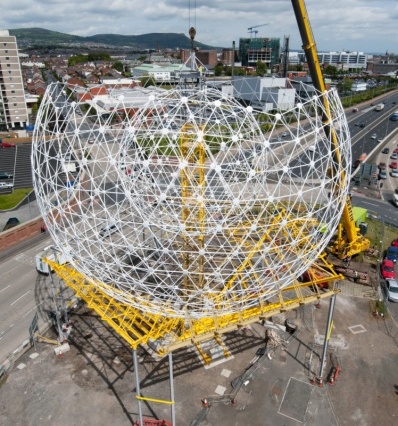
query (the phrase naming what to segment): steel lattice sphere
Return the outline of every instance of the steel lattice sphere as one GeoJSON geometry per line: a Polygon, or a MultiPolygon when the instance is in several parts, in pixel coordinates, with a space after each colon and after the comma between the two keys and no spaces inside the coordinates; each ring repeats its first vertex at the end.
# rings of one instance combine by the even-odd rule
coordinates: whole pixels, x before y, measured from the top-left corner
{"type": "Polygon", "coordinates": [[[251,107],[244,107],[215,89],[115,89],[108,91],[102,87],[71,91],[53,84],[47,91],[39,111],[34,137],[32,158],[35,190],[43,218],[54,241],[69,257],[74,267],[116,299],[148,312],[178,317],[203,317],[238,312],[270,299],[300,276],[317,258],[327,245],[339,222],[348,191],[351,161],[349,132],[343,109],[335,91],[325,93],[332,117],[332,132],[322,124],[322,95],[313,93],[284,113],[256,114],[251,107]]]}

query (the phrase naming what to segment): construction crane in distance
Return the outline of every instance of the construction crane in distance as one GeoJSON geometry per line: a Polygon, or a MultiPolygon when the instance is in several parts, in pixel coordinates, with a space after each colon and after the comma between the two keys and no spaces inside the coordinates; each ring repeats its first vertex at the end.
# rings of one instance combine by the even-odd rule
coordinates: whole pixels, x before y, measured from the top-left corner
{"type": "Polygon", "coordinates": [[[252,38],[254,32],[255,36],[256,36],[259,30],[254,30],[254,28],[258,28],[264,26],[269,25],[269,23],[264,23],[266,24],[262,24],[254,26],[248,28],[248,32],[250,33],[250,38],[252,38]]]}

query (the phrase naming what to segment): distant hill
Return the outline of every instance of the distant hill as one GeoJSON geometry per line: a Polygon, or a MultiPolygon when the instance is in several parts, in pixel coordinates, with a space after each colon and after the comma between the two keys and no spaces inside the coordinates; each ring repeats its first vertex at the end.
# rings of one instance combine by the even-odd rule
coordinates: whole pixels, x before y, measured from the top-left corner
{"type": "MultiPolygon", "coordinates": [[[[173,49],[180,48],[189,49],[192,45],[189,37],[183,34],[171,33],[152,33],[135,36],[131,35],[105,34],[99,34],[87,37],[82,37],[44,29],[40,28],[23,28],[21,29],[10,29],[9,33],[17,38],[17,43],[20,48],[43,46],[41,47],[74,45],[87,46],[98,45],[98,47],[105,46],[111,46],[127,48],[134,50],[159,49],[173,49]]],[[[201,49],[213,49],[215,48],[195,41],[195,46],[201,49]]]]}

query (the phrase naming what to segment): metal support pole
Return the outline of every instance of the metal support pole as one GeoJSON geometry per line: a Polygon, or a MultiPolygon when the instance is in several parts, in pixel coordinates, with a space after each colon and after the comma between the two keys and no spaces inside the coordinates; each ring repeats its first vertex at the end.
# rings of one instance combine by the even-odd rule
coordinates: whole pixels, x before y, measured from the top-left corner
{"type": "Polygon", "coordinates": [[[56,321],[58,332],[59,343],[63,342],[64,338],[64,337],[60,323],[60,314],[58,309],[58,305],[56,299],[54,283],[51,270],[51,266],[49,264],[48,266],[49,268],[50,286],[52,294],[53,301],[55,309],[56,321]]]}
{"type": "Polygon", "coordinates": [[[66,303],[65,300],[63,293],[66,288],[66,287],[63,282],[63,280],[61,280],[59,280],[59,287],[60,295],[62,306],[63,311],[64,315],[64,320],[65,324],[68,324],[69,322],[68,316],[66,303]],[[62,281],[62,285],[61,282],[61,281],[62,281]]]}
{"type": "Polygon", "coordinates": [[[327,325],[325,335],[323,350],[321,361],[320,370],[319,375],[317,380],[320,385],[323,383],[323,376],[324,366],[326,358],[327,353],[328,343],[330,337],[332,321],[334,309],[336,297],[336,294],[333,294],[330,301],[328,316],[327,325]]]}
{"type": "MultiPolygon", "coordinates": [[[[137,358],[136,349],[133,349],[133,355],[134,369],[136,385],[136,393],[140,398],[140,385],[138,369],[138,363],[137,358]]],[[[141,400],[137,398],[138,403],[139,421],[140,426],[143,426],[143,418],[142,413],[141,400]]]]}
{"type": "Polygon", "coordinates": [[[173,365],[172,352],[169,352],[168,356],[169,362],[169,375],[170,385],[170,399],[172,403],[171,406],[171,410],[172,426],[176,426],[175,419],[175,406],[174,393],[173,374],[173,365]]]}
{"type": "Polygon", "coordinates": [[[234,82],[234,78],[235,66],[234,62],[235,56],[235,41],[233,41],[232,46],[232,56],[231,71],[231,75],[232,85],[234,82]]]}
{"type": "MultiPolygon", "coordinates": [[[[61,301],[62,308],[64,316],[64,323],[67,324],[68,324],[68,319],[67,310],[64,298],[63,293],[65,286],[62,286],[61,284],[61,280],[58,281],[59,285],[59,293],[61,301]]],[[[57,255],[57,253],[54,248],[54,258],[57,263],[59,262],[57,255]]]]}

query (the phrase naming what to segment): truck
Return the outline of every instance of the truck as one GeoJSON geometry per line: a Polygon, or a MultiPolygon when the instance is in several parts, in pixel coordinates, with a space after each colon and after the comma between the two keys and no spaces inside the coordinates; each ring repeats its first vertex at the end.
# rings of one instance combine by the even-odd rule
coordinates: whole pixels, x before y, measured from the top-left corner
{"type": "Polygon", "coordinates": [[[51,245],[44,248],[40,253],[36,254],[35,258],[36,270],[40,274],[48,275],[54,271],[53,269],[50,270],[49,265],[43,260],[46,259],[56,262],[61,265],[68,263],[70,260],[57,246],[51,245]]]}
{"type": "Polygon", "coordinates": [[[377,105],[376,106],[374,109],[375,111],[379,111],[383,110],[385,105],[383,104],[385,103],[381,103],[377,105]]]}

